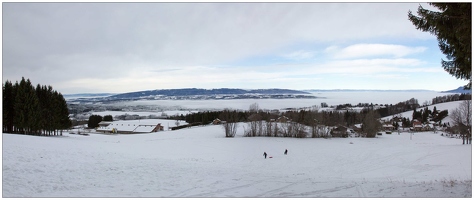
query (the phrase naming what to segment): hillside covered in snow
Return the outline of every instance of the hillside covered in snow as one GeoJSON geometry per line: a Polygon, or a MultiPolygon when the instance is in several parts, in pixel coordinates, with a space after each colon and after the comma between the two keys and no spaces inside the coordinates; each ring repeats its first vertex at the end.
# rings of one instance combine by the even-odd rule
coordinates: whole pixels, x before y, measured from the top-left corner
{"type": "Polygon", "coordinates": [[[225,138],[223,129],[220,125],[188,128],[175,131],[165,131],[148,134],[132,134],[107,135],[92,133],[88,136],[69,134],[59,137],[43,137],[3,133],[3,197],[344,197],[471,197],[472,163],[471,145],[462,145],[459,139],[446,137],[430,132],[418,133],[385,134],[376,138],[307,138],[303,139],[293,138],[242,137],[244,124],[240,124],[236,138],[225,138]],[[264,159],[262,152],[267,152],[270,158],[264,159]],[[288,149],[288,155],[283,155],[284,149],[288,149]]]}

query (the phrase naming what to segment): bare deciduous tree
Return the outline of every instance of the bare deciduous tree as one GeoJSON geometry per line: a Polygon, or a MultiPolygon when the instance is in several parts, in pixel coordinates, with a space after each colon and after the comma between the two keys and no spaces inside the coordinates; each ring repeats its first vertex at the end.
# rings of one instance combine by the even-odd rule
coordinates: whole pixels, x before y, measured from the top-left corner
{"type": "Polygon", "coordinates": [[[453,128],[461,135],[463,140],[463,144],[468,143],[469,145],[470,141],[472,128],[472,101],[470,100],[464,100],[460,105],[459,107],[451,111],[451,116],[450,116],[453,121],[454,125],[453,128]]]}
{"type": "Polygon", "coordinates": [[[227,137],[233,137],[235,136],[237,131],[238,113],[236,111],[224,110],[220,116],[221,119],[225,121],[226,122],[222,124],[225,131],[226,138],[227,137]]]}
{"type": "Polygon", "coordinates": [[[263,125],[262,116],[257,113],[253,113],[248,119],[249,119],[248,125],[249,123],[249,129],[246,131],[245,136],[251,137],[262,136],[263,134],[263,125]]]}
{"type": "Polygon", "coordinates": [[[272,131],[273,126],[273,122],[271,120],[267,120],[265,123],[265,131],[264,135],[267,137],[269,137],[273,136],[272,131]]]}
{"type": "Polygon", "coordinates": [[[258,103],[254,103],[250,105],[249,108],[249,112],[254,113],[258,113],[259,111],[259,107],[258,103]]]}
{"type": "Polygon", "coordinates": [[[294,137],[301,138],[305,138],[307,137],[307,133],[306,131],[307,127],[304,125],[303,124],[294,122],[295,123],[292,123],[293,128],[293,132],[292,136],[294,137]]]}

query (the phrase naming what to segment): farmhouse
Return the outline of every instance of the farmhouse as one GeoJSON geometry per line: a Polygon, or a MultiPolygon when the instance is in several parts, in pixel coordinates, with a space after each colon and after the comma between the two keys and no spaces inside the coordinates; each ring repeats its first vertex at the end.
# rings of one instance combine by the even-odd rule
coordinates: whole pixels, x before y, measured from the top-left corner
{"type": "Polygon", "coordinates": [[[214,125],[225,124],[226,122],[221,120],[217,118],[214,120],[213,120],[212,124],[214,125]]]}
{"type": "Polygon", "coordinates": [[[383,130],[386,131],[391,131],[395,130],[395,127],[391,124],[386,124],[382,125],[383,130]]]}
{"type": "Polygon", "coordinates": [[[352,126],[351,125],[352,130],[354,130],[356,132],[361,132],[362,130],[362,124],[356,124],[352,126]]]}
{"type": "Polygon", "coordinates": [[[348,129],[346,127],[340,126],[336,126],[338,127],[333,128],[331,132],[332,137],[348,137],[349,133],[348,134],[348,129]]]}
{"type": "Polygon", "coordinates": [[[422,123],[419,121],[418,120],[414,120],[413,123],[412,127],[414,131],[422,131],[423,127],[422,123]]]}
{"type": "Polygon", "coordinates": [[[283,116],[279,117],[276,121],[282,123],[286,123],[291,121],[291,119],[289,119],[289,118],[285,116],[283,116]]]}
{"type": "Polygon", "coordinates": [[[123,121],[116,121],[110,122],[110,124],[106,126],[102,126],[98,127],[96,131],[98,132],[109,133],[125,133],[123,134],[132,133],[149,133],[154,132],[163,131],[164,127],[159,123],[153,123],[152,121],[142,120],[125,120],[123,121]]]}

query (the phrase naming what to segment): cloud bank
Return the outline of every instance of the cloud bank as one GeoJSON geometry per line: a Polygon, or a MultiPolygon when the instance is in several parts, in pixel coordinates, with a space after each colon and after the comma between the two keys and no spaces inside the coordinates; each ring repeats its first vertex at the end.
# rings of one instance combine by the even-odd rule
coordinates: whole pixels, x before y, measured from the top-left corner
{"type": "MultiPolygon", "coordinates": [[[[416,73],[430,73],[448,80],[449,76],[439,70],[440,57],[433,58],[425,56],[437,50],[435,45],[427,45],[426,41],[435,41],[433,36],[417,30],[407,19],[407,10],[416,10],[419,3],[3,3],[3,79],[20,80],[22,76],[31,79],[33,83],[50,84],[56,89],[65,93],[102,92],[124,92],[151,89],[193,87],[211,88],[222,87],[265,88],[282,87],[294,89],[302,89],[328,87],[322,84],[331,75],[340,82],[332,84],[332,88],[346,88],[357,84],[345,83],[341,80],[359,81],[343,75],[350,74],[377,74],[389,77],[386,73],[398,73],[409,79],[416,73]]],[[[464,83],[452,81],[450,87],[464,83]]],[[[393,89],[400,89],[401,85],[393,85],[393,89]]],[[[428,89],[428,84],[419,87],[428,89]]]]}

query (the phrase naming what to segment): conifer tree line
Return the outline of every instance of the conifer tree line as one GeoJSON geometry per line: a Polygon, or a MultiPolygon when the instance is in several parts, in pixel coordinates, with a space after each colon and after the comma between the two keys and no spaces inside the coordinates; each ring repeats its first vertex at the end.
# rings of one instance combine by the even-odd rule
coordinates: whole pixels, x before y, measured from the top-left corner
{"type": "Polygon", "coordinates": [[[52,86],[38,85],[34,87],[29,79],[22,78],[20,82],[16,81],[14,84],[8,80],[3,84],[3,132],[33,135],[41,135],[45,136],[56,135],[62,135],[62,130],[70,128],[71,126],[67,104],[63,96],[60,92],[53,90],[52,86]]]}

